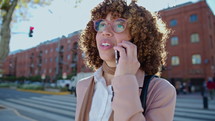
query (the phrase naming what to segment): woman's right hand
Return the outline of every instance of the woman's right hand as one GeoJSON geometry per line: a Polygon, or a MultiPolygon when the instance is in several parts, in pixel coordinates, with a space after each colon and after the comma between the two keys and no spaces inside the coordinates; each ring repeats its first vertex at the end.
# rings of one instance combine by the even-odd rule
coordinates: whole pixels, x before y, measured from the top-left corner
{"type": "Polygon", "coordinates": [[[117,65],[116,66],[115,76],[119,76],[128,74],[135,75],[140,66],[140,64],[137,58],[137,49],[136,45],[132,43],[129,41],[122,41],[122,43],[118,43],[117,46],[114,47],[114,51],[115,50],[119,51],[120,57],[117,65]]]}

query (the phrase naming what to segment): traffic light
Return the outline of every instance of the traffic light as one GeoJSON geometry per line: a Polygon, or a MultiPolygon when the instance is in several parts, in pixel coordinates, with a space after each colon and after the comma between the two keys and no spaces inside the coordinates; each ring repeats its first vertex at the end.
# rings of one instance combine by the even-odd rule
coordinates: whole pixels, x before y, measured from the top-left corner
{"type": "Polygon", "coordinates": [[[34,27],[30,27],[29,33],[29,37],[33,37],[33,33],[34,27]]]}

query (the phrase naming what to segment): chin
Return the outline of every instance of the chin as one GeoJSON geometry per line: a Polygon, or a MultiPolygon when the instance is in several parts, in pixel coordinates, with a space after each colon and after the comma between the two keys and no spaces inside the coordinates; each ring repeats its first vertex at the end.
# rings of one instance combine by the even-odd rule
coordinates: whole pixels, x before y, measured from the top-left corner
{"type": "Polygon", "coordinates": [[[100,58],[104,61],[114,61],[114,57],[111,56],[113,55],[105,55],[107,54],[103,55],[105,54],[101,55],[100,53],[100,58]]]}
{"type": "Polygon", "coordinates": [[[100,56],[103,61],[112,61],[114,59],[109,57],[100,56]]]}
{"type": "Polygon", "coordinates": [[[113,60],[115,57],[114,53],[110,51],[99,51],[99,55],[102,60],[107,61],[113,60]]]}

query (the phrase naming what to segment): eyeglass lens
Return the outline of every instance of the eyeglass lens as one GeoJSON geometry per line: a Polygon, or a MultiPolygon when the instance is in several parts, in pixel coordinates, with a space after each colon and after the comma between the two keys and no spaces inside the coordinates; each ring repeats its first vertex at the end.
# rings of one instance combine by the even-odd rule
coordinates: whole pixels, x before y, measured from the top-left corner
{"type": "MultiPolygon", "coordinates": [[[[119,33],[124,31],[126,27],[126,20],[122,19],[118,19],[114,20],[114,21],[110,23],[111,27],[114,32],[119,33]]],[[[97,32],[101,32],[105,30],[109,23],[105,20],[103,19],[101,19],[94,22],[94,27],[97,32]]]]}

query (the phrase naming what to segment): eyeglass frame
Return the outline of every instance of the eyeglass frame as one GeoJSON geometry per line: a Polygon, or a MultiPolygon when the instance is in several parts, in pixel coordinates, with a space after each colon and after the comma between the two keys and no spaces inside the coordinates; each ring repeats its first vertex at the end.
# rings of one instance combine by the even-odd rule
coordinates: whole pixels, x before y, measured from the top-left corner
{"type": "MultiPolygon", "coordinates": [[[[96,30],[96,26],[95,26],[97,21],[102,20],[103,20],[108,24],[106,25],[110,25],[111,26],[111,30],[116,33],[121,33],[125,31],[127,27],[127,23],[128,23],[126,19],[122,18],[118,18],[111,21],[107,21],[106,19],[98,19],[93,21],[94,25],[93,23],[94,29],[96,32],[100,32],[100,33],[104,31],[104,30],[102,31],[98,31],[96,30]],[[125,27],[123,31],[121,32],[116,32],[113,28],[113,23],[115,22],[112,22],[118,20],[118,19],[126,21],[125,22],[125,27]]],[[[108,27],[104,28],[106,29],[108,27]]]]}

